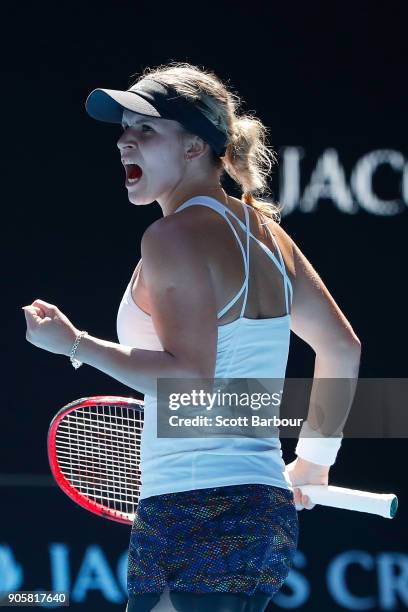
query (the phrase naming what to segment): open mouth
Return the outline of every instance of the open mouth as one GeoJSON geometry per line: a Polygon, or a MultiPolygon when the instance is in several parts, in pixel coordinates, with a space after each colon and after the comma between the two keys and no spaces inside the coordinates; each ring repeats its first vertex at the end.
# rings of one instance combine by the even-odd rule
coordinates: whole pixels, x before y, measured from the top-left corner
{"type": "Polygon", "coordinates": [[[129,184],[132,184],[138,182],[141,178],[143,174],[142,168],[137,164],[131,163],[126,163],[125,166],[126,175],[126,179],[129,184]]]}

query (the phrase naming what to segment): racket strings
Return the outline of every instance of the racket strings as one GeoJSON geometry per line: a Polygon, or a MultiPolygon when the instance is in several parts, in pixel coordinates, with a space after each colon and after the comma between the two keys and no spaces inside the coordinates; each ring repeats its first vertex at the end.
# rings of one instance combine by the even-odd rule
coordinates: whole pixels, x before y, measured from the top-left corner
{"type": "Polygon", "coordinates": [[[79,454],[80,451],[85,456],[87,455],[94,456],[95,450],[102,451],[108,455],[109,453],[117,455],[118,451],[122,454],[124,458],[133,457],[133,452],[135,448],[140,450],[140,444],[134,444],[125,441],[123,444],[119,444],[119,440],[116,444],[110,443],[101,443],[98,439],[86,438],[82,444],[72,441],[72,437],[69,435],[67,436],[60,436],[58,439],[58,445],[63,455],[66,450],[67,454],[72,453],[72,449],[75,448],[79,454]],[[88,445],[92,444],[92,450],[88,445]]]}
{"type": "MultiPolygon", "coordinates": [[[[86,465],[90,471],[92,465],[96,465],[95,458],[90,454],[89,458],[85,456],[85,452],[82,454],[78,453],[76,456],[69,452],[65,452],[59,447],[58,457],[61,457],[61,463],[64,459],[69,463],[77,461],[78,465],[86,465]],[[75,458],[80,456],[81,457],[80,461],[75,458]]],[[[135,461],[129,456],[129,461],[125,461],[124,458],[118,460],[116,455],[112,453],[111,454],[107,453],[105,460],[103,456],[100,456],[100,460],[98,463],[102,469],[108,470],[113,460],[114,462],[123,469],[129,468],[127,469],[134,470],[135,461]]],[[[136,461],[136,466],[139,466],[139,461],[136,461]]]]}
{"type": "Polygon", "coordinates": [[[55,439],[56,453],[61,471],[65,477],[78,492],[95,502],[126,517],[132,516],[139,498],[140,478],[139,460],[141,434],[143,426],[143,413],[137,401],[136,406],[119,404],[83,406],[68,413],[61,421],[57,430],[55,439]]]}
{"type": "MultiPolygon", "coordinates": [[[[75,431],[79,438],[82,436],[88,436],[93,433],[100,435],[105,433],[107,439],[111,438],[126,439],[133,440],[133,436],[128,434],[128,430],[125,422],[125,429],[122,433],[123,425],[116,429],[103,427],[97,429],[94,425],[90,426],[84,425],[83,427],[79,427],[80,423],[79,425],[75,418],[73,424],[75,431]]],[[[65,418],[66,422],[62,423],[60,426],[70,431],[71,421],[73,418],[72,413],[65,418]]],[[[140,430],[142,429],[140,426],[140,430]]]]}
{"type": "MultiPolygon", "coordinates": [[[[88,466],[78,462],[76,466],[67,461],[60,460],[60,467],[65,466],[70,469],[73,477],[87,478],[89,483],[113,482],[111,483],[118,484],[117,470],[113,470],[106,466],[102,465],[96,466],[89,464],[89,471],[88,466]],[[92,472],[90,471],[92,466],[92,472]]],[[[139,482],[139,478],[135,478],[134,470],[129,470],[129,474],[122,470],[119,482],[122,485],[134,486],[129,483],[139,482]]]]}

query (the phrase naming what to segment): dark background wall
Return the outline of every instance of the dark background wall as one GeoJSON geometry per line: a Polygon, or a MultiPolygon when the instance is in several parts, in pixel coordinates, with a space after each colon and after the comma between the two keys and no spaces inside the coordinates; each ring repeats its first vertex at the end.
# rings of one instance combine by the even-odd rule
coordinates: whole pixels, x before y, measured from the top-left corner
{"type": "MultiPolygon", "coordinates": [[[[0,457],[0,589],[68,588],[75,610],[124,609],[124,571],[129,529],[85,513],[50,484],[45,440],[50,419],[61,406],[75,398],[104,393],[136,396],[133,391],[87,365],[75,373],[66,358],[42,351],[25,341],[25,319],[20,307],[38,298],[56,304],[79,327],[101,338],[117,341],[115,323],[120,299],[140,254],[140,238],[145,228],[162,214],[157,203],[139,210],[128,203],[116,143],[120,129],[92,121],[83,110],[86,96],[95,87],[126,88],[145,66],[184,60],[213,70],[232,85],[269,128],[280,163],[270,179],[274,199],[284,202],[290,188],[295,193],[281,223],[315,266],[362,342],[361,377],[407,377],[406,272],[406,236],[408,225],[406,3],[288,3],[219,1],[213,4],[111,1],[102,3],[17,3],[2,9],[2,172],[3,391],[0,457]],[[288,160],[299,154],[299,181],[288,160]]],[[[408,607],[408,577],[405,439],[346,441],[331,474],[333,484],[400,495],[400,512],[393,521],[356,513],[319,508],[299,514],[302,528],[298,557],[284,589],[270,608],[399,610],[408,607]]],[[[310,376],[313,372],[313,351],[293,335],[287,376],[310,376]]],[[[284,440],[284,459],[293,460],[293,440],[284,440]]],[[[229,192],[240,195],[230,182],[229,192]]]]}

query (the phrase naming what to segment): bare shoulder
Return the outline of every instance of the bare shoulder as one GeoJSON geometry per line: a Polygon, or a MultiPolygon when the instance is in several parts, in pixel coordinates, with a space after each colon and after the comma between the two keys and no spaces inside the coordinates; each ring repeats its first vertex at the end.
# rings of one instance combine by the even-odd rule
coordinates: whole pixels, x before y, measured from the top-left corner
{"type": "MultiPolygon", "coordinates": [[[[152,223],[145,231],[142,237],[141,244],[141,250],[147,257],[156,254],[162,255],[169,250],[174,253],[178,251],[188,252],[194,245],[194,226],[181,214],[173,214],[159,219],[152,223]]],[[[143,261],[145,264],[145,257],[143,261]]]]}
{"type": "Polygon", "coordinates": [[[203,281],[207,265],[206,260],[202,255],[202,251],[196,237],[196,233],[189,220],[181,214],[160,218],[149,226],[144,233],[141,242],[141,252],[142,256],[145,282],[151,288],[154,283],[161,282],[169,286],[184,286],[186,281],[197,290],[199,283],[203,281]]]}
{"type": "Polygon", "coordinates": [[[160,236],[164,237],[178,224],[174,222],[173,215],[168,216],[159,218],[148,226],[144,232],[142,238],[142,242],[146,242],[160,236]]]}
{"type": "Polygon", "coordinates": [[[193,206],[182,211],[160,218],[151,224],[144,232],[141,242],[141,249],[144,267],[148,257],[160,258],[171,252],[174,256],[189,257],[192,264],[201,258],[204,262],[208,262],[206,244],[211,237],[214,218],[209,213],[209,208],[202,206],[193,206]]]}

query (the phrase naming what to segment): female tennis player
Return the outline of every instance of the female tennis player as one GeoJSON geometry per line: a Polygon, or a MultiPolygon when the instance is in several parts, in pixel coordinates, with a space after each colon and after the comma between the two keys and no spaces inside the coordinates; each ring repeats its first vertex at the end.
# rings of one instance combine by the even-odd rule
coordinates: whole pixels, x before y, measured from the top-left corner
{"type": "Polygon", "coordinates": [[[140,500],[131,534],[128,567],[128,612],[152,610],[166,588],[176,611],[261,612],[283,584],[290,569],[298,538],[297,510],[314,507],[296,486],[303,484],[328,484],[329,471],[340,446],[341,437],[326,440],[301,436],[296,449],[297,458],[285,467],[279,439],[246,437],[210,438],[157,438],[157,407],[156,386],[158,378],[285,378],[291,330],[311,346],[316,354],[314,377],[357,377],[361,345],[351,326],[306,257],[280,225],[280,207],[253,196],[265,192],[268,175],[276,158],[267,141],[267,129],[256,116],[241,113],[240,98],[213,72],[184,63],[175,62],[146,70],[127,91],[96,89],[87,97],[86,110],[94,119],[121,124],[124,130],[117,143],[126,176],[125,183],[130,203],[138,207],[158,202],[164,216],[150,225],[141,240],[141,257],[120,303],[117,319],[118,344],[103,340],[77,329],[56,306],[39,299],[25,308],[28,341],[45,350],[69,356],[75,368],[85,362],[146,396],[141,453],[142,482],[140,500]],[[242,188],[241,200],[227,194],[220,183],[225,172],[242,188]]]}

